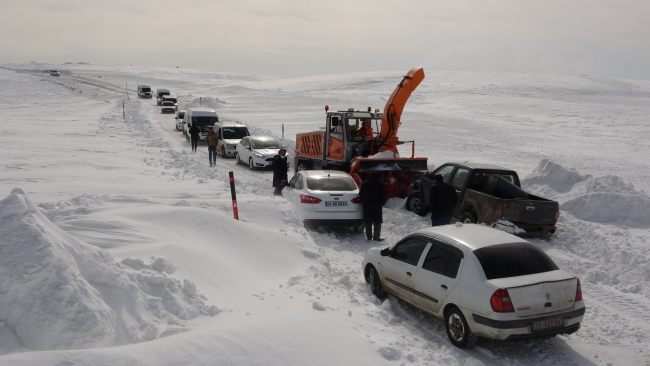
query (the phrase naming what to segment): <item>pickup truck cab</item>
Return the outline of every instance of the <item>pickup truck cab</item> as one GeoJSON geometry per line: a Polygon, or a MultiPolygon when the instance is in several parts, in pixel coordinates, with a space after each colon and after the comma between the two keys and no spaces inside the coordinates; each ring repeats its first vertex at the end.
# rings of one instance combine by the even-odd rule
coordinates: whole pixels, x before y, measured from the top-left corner
{"type": "Polygon", "coordinates": [[[444,181],[451,184],[457,192],[458,200],[453,216],[456,220],[466,223],[480,223],[493,224],[500,220],[506,220],[525,230],[526,234],[543,236],[556,233],[556,223],[559,217],[559,206],[557,202],[530,194],[521,189],[519,177],[515,171],[492,165],[473,163],[455,163],[451,162],[442,165],[434,171],[413,177],[410,185],[406,205],[407,209],[420,215],[426,215],[428,211],[429,194],[434,174],[441,174],[444,181]]]}
{"type": "Polygon", "coordinates": [[[171,94],[169,90],[170,89],[160,88],[156,90],[157,104],[158,106],[162,105],[163,97],[171,95],[171,94]]]}
{"type": "Polygon", "coordinates": [[[139,86],[138,84],[137,90],[138,96],[142,98],[152,98],[153,92],[152,94],[152,90],[150,86],[146,84],[140,84],[139,86]]]}

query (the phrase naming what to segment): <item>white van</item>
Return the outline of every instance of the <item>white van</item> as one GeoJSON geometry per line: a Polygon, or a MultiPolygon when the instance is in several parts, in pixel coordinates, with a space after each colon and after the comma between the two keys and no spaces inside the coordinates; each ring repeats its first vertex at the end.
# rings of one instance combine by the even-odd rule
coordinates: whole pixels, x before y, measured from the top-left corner
{"type": "Polygon", "coordinates": [[[251,135],[245,125],[239,122],[220,122],[213,125],[218,138],[217,151],[221,156],[222,158],[231,157],[235,157],[236,153],[236,147],[242,138],[251,135]]]}
{"type": "Polygon", "coordinates": [[[217,114],[215,110],[210,108],[188,108],[185,113],[184,117],[183,132],[186,136],[186,138],[189,142],[190,138],[189,130],[192,126],[196,126],[201,129],[200,140],[204,140],[209,128],[213,126],[218,122],[218,118],[217,114]]]}
{"type": "Polygon", "coordinates": [[[156,90],[157,104],[158,105],[162,105],[163,97],[171,95],[170,90],[168,89],[162,88],[160,88],[156,90]]]}
{"type": "Polygon", "coordinates": [[[152,90],[150,86],[146,84],[140,84],[139,86],[138,84],[137,90],[138,96],[144,98],[152,98],[152,90]]]}

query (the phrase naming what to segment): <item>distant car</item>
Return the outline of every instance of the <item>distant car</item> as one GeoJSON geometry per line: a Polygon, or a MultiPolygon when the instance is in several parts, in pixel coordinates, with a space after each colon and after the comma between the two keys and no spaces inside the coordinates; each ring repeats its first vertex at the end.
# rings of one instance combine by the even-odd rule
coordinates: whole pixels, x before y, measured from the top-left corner
{"type": "Polygon", "coordinates": [[[178,108],[177,98],[175,97],[173,97],[165,95],[162,98],[162,102],[169,101],[173,102],[175,107],[175,110],[179,109],[178,108]]]}
{"type": "Polygon", "coordinates": [[[144,98],[152,98],[152,90],[150,86],[146,84],[141,84],[137,86],[137,92],[139,97],[144,98]]]}
{"type": "Polygon", "coordinates": [[[179,131],[183,131],[184,127],[184,122],[185,110],[181,110],[176,112],[175,121],[176,119],[176,130],[179,131]]]}
{"type": "Polygon", "coordinates": [[[214,124],[214,129],[217,136],[217,151],[224,159],[228,157],[235,157],[236,153],[236,148],[241,139],[251,135],[245,125],[239,122],[219,122],[214,124]]]}
{"type": "Polygon", "coordinates": [[[283,196],[296,207],[305,227],[311,229],[320,226],[343,226],[352,227],[357,232],[362,232],[364,227],[363,220],[362,200],[359,196],[359,189],[353,178],[349,174],[339,171],[314,170],[296,172],[283,191],[283,196]]]}
{"type": "Polygon", "coordinates": [[[268,167],[272,165],[274,157],[278,154],[278,152],[281,147],[280,143],[272,137],[262,136],[248,136],[241,139],[237,145],[235,159],[238,164],[247,164],[251,170],[268,167]]]}
{"type": "Polygon", "coordinates": [[[49,72],[51,76],[60,76],[60,72],[57,70],[50,70],[49,72]]]}
{"type": "Polygon", "coordinates": [[[585,308],[579,279],[563,271],[540,249],[519,237],[482,225],[457,223],[417,231],[407,236],[391,247],[385,249],[373,248],[367,251],[362,264],[363,273],[374,295],[381,297],[390,294],[423,310],[445,321],[448,337],[454,345],[461,348],[472,346],[478,336],[497,340],[514,339],[541,338],[562,334],[572,334],[578,330],[585,312],[585,308]]]}
{"type": "Polygon", "coordinates": [[[165,88],[158,88],[156,91],[157,105],[162,105],[163,97],[171,95],[170,90],[165,88]]]}
{"type": "Polygon", "coordinates": [[[175,106],[173,102],[169,101],[166,101],[162,103],[162,109],[161,107],[162,113],[174,113],[175,111],[175,106]]]}

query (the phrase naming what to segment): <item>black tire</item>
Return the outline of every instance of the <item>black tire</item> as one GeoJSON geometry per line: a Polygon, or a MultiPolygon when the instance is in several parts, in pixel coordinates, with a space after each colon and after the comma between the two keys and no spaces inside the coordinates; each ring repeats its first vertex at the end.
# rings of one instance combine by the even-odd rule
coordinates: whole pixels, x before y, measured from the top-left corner
{"type": "Polygon", "coordinates": [[[371,289],[371,291],[377,298],[382,299],[386,296],[386,294],[383,289],[380,278],[378,274],[378,273],[374,267],[371,267],[369,271],[369,282],[371,289]]]}
{"type": "Polygon", "coordinates": [[[475,215],[471,212],[467,212],[462,215],[460,221],[464,224],[475,224],[477,223],[477,219],[475,215]]]}
{"type": "Polygon", "coordinates": [[[227,157],[226,153],[225,146],[222,145],[221,152],[221,157],[224,159],[228,158],[227,157]]]}
{"type": "Polygon", "coordinates": [[[249,166],[250,170],[255,170],[255,168],[254,163],[252,158],[249,158],[249,166]]]}
{"type": "Polygon", "coordinates": [[[364,224],[360,224],[358,225],[353,227],[354,232],[357,233],[363,233],[365,228],[365,226],[364,224]]]}
{"type": "Polygon", "coordinates": [[[239,165],[242,164],[242,160],[241,162],[240,156],[238,152],[236,152],[236,157],[235,155],[236,163],[237,164],[239,165]]]}
{"type": "Polygon", "coordinates": [[[453,307],[446,312],[445,317],[445,323],[448,336],[452,344],[459,348],[471,348],[475,343],[478,337],[470,329],[465,318],[459,308],[453,307]]]}
{"type": "Polygon", "coordinates": [[[424,204],[421,201],[419,195],[415,194],[408,197],[406,203],[406,208],[407,210],[415,213],[420,216],[425,216],[428,212],[428,207],[424,204]]]}

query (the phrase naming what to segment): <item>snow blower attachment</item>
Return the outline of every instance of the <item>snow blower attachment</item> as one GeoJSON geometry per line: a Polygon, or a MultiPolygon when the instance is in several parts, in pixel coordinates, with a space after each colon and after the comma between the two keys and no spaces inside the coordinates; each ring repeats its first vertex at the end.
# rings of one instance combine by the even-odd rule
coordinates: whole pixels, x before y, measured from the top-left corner
{"type": "Polygon", "coordinates": [[[414,141],[400,141],[397,134],[401,121],[401,115],[408,98],[424,78],[423,68],[412,68],[404,77],[389,98],[382,113],[377,109],[373,112],[370,106],[365,112],[351,108],[346,111],[329,111],[329,107],[325,105],[326,119],[326,126],[317,131],[297,134],[296,141],[295,165],[296,170],[322,169],[330,169],[348,171],[359,184],[369,173],[379,173],[386,187],[388,197],[405,197],[412,177],[427,170],[427,158],[415,157],[415,148],[414,141]],[[401,157],[396,146],[411,143],[411,157],[401,157]]]}

